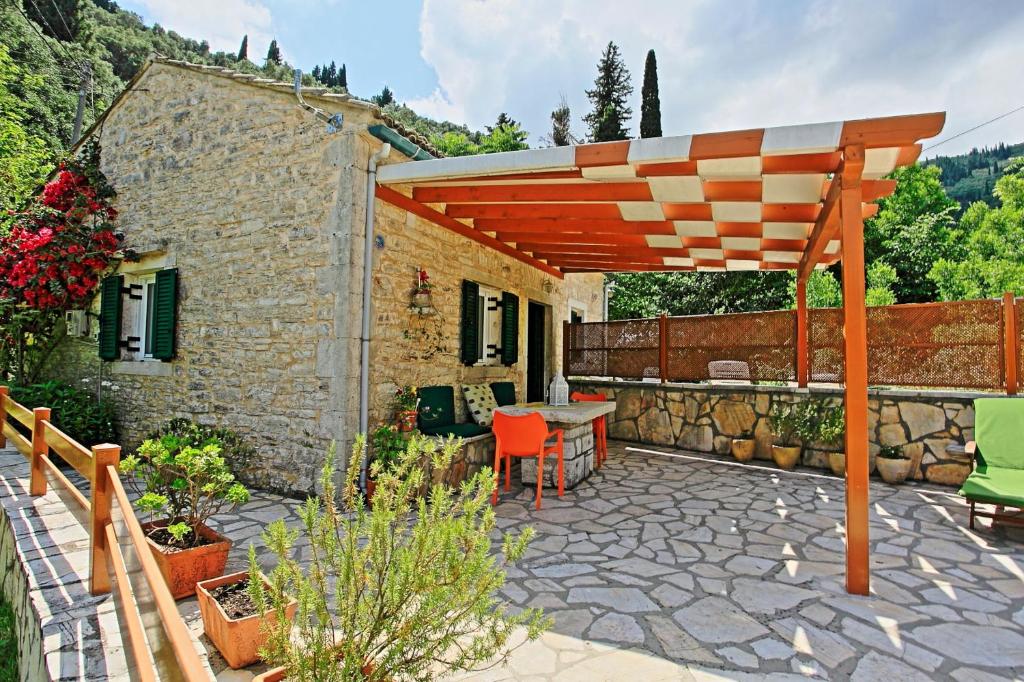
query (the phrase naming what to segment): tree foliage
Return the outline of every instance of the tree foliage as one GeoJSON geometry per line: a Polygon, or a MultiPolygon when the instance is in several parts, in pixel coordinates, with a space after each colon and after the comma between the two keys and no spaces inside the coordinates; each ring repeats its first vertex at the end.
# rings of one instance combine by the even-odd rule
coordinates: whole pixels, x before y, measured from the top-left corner
{"type": "Polygon", "coordinates": [[[689,315],[768,310],[788,307],[791,299],[788,287],[790,276],[785,271],[772,272],[680,272],[658,273],[620,273],[608,276],[613,285],[609,303],[609,315],[611,319],[625,319],[651,317],[664,312],[670,315],[689,315]]]}
{"type": "Polygon", "coordinates": [[[282,56],[276,39],[272,39],[268,48],[266,59],[266,64],[271,64],[280,65],[282,62],[282,56]]]}
{"type": "Polygon", "coordinates": [[[248,37],[246,33],[243,37],[237,57],[237,61],[243,61],[248,59],[248,37]]]}
{"type": "Polygon", "coordinates": [[[552,130],[550,138],[550,143],[554,146],[567,146],[572,144],[574,140],[571,130],[571,111],[563,95],[558,106],[553,110],[550,116],[552,123],[552,130]]]}
{"type": "Polygon", "coordinates": [[[41,77],[28,74],[13,62],[5,45],[0,44],[0,235],[5,231],[3,227],[8,212],[20,207],[33,189],[39,185],[50,168],[52,154],[47,148],[45,141],[31,132],[25,124],[29,111],[23,96],[37,97],[44,85],[41,77]],[[23,95],[14,94],[19,89],[23,95]]]}
{"type": "Polygon", "coordinates": [[[390,88],[386,85],[384,85],[380,93],[371,97],[371,101],[383,108],[395,102],[394,94],[390,88]]]}
{"type": "Polygon", "coordinates": [[[641,111],[640,138],[662,137],[662,132],[660,102],[658,83],[656,52],[652,49],[647,52],[641,95],[641,111]]]}
{"type": "Polygon", "coordinates": [[[628,139],[629,133],[628,123],[632,114],[631,108],[627,106],[628,100],[633,91],[630,73],[626,67],[619,49],[613,42],[609,42],[598,63],[598,75],[594,83],[594,88],[587,90],[586,94],[592,105],[592,110],[583,118],[590,130],[590,140],[596,142],[628,139]]]}

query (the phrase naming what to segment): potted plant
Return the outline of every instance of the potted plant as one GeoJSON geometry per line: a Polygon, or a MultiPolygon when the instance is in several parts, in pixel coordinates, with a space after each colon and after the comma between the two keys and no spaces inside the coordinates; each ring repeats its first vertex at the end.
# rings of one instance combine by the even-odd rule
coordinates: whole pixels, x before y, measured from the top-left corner
{"type": "MultiPolygon", "coordinates": [[[[232,669],[247,667],[259,660],[258,650],[265,645],[270,624],[276,620],[277,615],[273,609],[259,610],[251,595],[250,584],[251,576],[257,575],[265,591],[270,588],[268,580],[259,570],[254,547],[250,544],[249,555],[250,570],[202,581],[197,584],[197,596],[205,632],[232,669]]],[[[297,604],[296,599],[289,599],[284,605],[284,617],[289,623],[293,620],[297,604]]]]}
{"type": "Polygon", "coordinates": [[[756,442],[753,437],[753,433],[749,428],[742,432],[740,436],[731,440],[731,452],[735,459],[740,462],[750,462],[755,452],[756,442]]]}
{"type": "Polygon", "coordinates": [[[195,593],[196,582],[220,575],[224,570],[231,542],[208,527],[207,521],[214,515],[248,501],[249,494],[246,488],[235,481],[222,456],[220,443],[214,439],[198,444],[173,434],[167,434],[157,440],[145,440],[136,453],[125,458],[120,464],[120,471],[135,475],[129,478],[130,483],[140,495],[135,504],[141,510],[149,513],[152,520],[142,526],[161,572],[174,598],[178,599],[195,593]]]}
{"type": "Polygon", "coordinates": [[[912,462],[904,453],[901,446],[882,446],[876,460],[876,465],[881,476],[884,481],[891,484],[900,484],[905,481],[909,473],[912,462]]]}
{"type": "MultiPolygon", "coordinates": [[[[461,444],[456,438],[442,442],[415,434],[393,468],[380,473],[374,507],[368,509],[356,489],[356,476],[366,443],[362,437],[357,438],[341,496],[335,494],[333,446],[329,452],[320,481],[320,498],[309,498],[300,512],[302,529],[290,530],[282,520],[273,521],[262,536],[278,563],[268,575],[268,588],[251,579],[253,595],[260,611],[270,607],[280,614],[292,593],[298,601],[295,630],[281,617],[271,625],[263,657],[276,668],[257,678],[266,682],[285,679],[297,681],[431,679],[448,673],[471,670],[508,651],[513,634],[524,629],[529,639],[536,639],[550,623],[538,609],[511,610],[496,598],[505,581],[505,566],[492,558],[496,520],[489,500],[495,484],[493,473],[485,468],[455,491],[442,484],[434,484],[427,499],[416,495],[426,480],[420,461],[426,456],[442,467],[451,462],[461,444]],[[309,561],[300,563],[294,549],[301,533],[308,542],[309,561]]],[[[502,533],[500,541],[504,564],[521,560],[533,531],[529,529],[518,535],[502,533]]]]}
{"type": "Polygon", "coordinates": [[[366,502],[371,505],[375,492],[377,479],[381,473],[393,469],[399,457],[406,449],[407,442],[394,426],[388,425],[382,425],[373,431],[370,437],[369,456],[366,485],[366,502]]]}
{"type": "Polygon", "coordinates": [[[420,309],[427,309],[432,308],[432,300],[431,293],[433,286],[428,279],[430,279],[425,269],[419,268],[417,274],[417,283],[414,289],[412,307],[420,309]]]}
{"type": "Polygon", "coordinates": [[[780,469],[790,470],[794,468],[799,460],[802,447],[801,436],[804,430],[805,409],[799,404],[793,404],[777,402],[772,405],[769,421],[774,438],[772,449],[772,459],[780,469]]]}
{"type": "Polygon", "coordinates": [[[836,476],[845,476],[846,466],[845,453],[841,448],[844,440],[845,430],[845,417],[841,405],[832,405],[824,401],[820,401],[814,405],[813,416],[807,423],[809,432],[805,438],[805,442],[812,442],[823,446],[827,451],[829,467],[836,476]]]}
{"type": "Polygon", "coordinates": [[[395,400],[395,405],[399,429],[404,432],[409,432],[415,429],[418,415],[417,409],[419,400],[416,387],[410,386],[405,386],[400,388],[396,391],[395,400]]]}

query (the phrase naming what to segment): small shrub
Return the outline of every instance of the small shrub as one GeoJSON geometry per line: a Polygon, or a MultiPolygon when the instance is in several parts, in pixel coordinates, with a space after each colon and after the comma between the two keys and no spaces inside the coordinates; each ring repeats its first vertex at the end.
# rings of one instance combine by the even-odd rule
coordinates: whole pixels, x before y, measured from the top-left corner
{"type": "Polygon", "coordinates": [[[382,425],[372,432],[370,439],[370,467],[368,473],[371,480],[376,480],[380,472],[394,469],[401,455],[406,449],[406,440],[394,425],[382,425]]]}
{"type": "Polygon", "coordinates": [[[888,459],[908,459],[904,453],[903,448],[899,446],[890,445],[881,447],[878,456],[879,458],[888,459]]]}
{"type": "Polygon", "coordinates": [[[115,425],[115,412],[113,403],[105,399],[97,401],[95,394],[58,381],[49,381],[25,386],[11,386],[10,397],[30,409],[37,407],[47,407],[51,409],[51,422],[75,441],[87,447],[103,443],[118,443],[115,425]]]}
{"type": "Polygon", "coordinates": [[[845,432],[845,415],[841,405],[833,405],[824,400],[811,402],[811,419],[805,424],[807,431],[804,435],[805,442],[816,442],[829,448],[838,446],[843,443],[845,432]]]}
{"type": "Polygon", "coordinates": [[[404,386],[397,390],[395,396],[395,409],[398,411],[409,411],[416,410],[419,400],[417,388],[413,386],[404,386]]]}
{"type": "Polygon", "coordinates": [[[135,503],[139,509],[149,513],[154,521],[166,521],[166,525],[157,524],[148,534],[156,535],[165,530],[179,548],[201,545],[201,536],[195,531],[211,517],[227,509],[248,501],[249,493],[244,486],[236,482],[221,454],[221,446],[214,438],[198,446],[182,438],[168,434],[157,440],[145,440],[136,453],[124,458],[119,465],[122,472],[135,475],[128,479],[140,496],[135,503]]]}
{"type": "MultiPolygon", "coordinates": [[[[380,472],[372,509],[368,511],[355,486],[366,442],[358,437],[347,471],[342,498],[349,514],[336,507],[332,446],[321,476],[321,497],[308,499],[300,512],[311,558],[307,569],[294,556],[300,530],[290,530],[282,520],[274,521],[262,536],[279,563],[269,575],[269,590],[257,579],[250,578],[250,593],[260,612],[273,609],[278,617],[269,627],[268,642],[261,654],[272,664],[286,667],[288,681],[303,682],[426,680],[473,668],[508,650],[511,634],[522,626],[533,640],[550,624],[536,608],[512,613],[495,595],[505,582],[505,572],[491,552],[496,521],[490,498],[494,485],[493,473],[487,467],[456,490],[435,484],[427,498],[416,496],[425,479],[420,462],[425,457],[433,459],[435,468],[448,466],[462,443],[453,439],[439,445],[434,439],[414,435],[392,469],[380,472]],[[284,614],[290,594],[299,601],[294,631],[284,614]]],[[[522,558],[533,531],[528,529],[518,536],[504,534],[501,548],[505,563],[522,558]]],[[[254,549],[250,549],[250,576],[260,575],[254,549]]]]}
{"type": "Polygon", "coordinates": [[[801,404],[793,404],[776,402],[772,405],[769,417],[769,423],[777,445],[785,447],[794,447],[801,445],[801,435],[805,430],[803,422],[805,410],[801,409],[801,404]]]}
{"type": "Polygon", "coordinates": [[[182,444],[200,448],[208,444],[217,444],[220,448],[220,454],[235,477],[242,481],[249,481],[256,461],[256,450],[240,434],[227,428],[203,425],[186,418],[175,418],[166,422],[146,437],[147,440],[161,440],[164,436],[171,435],[178,439],[182,444]]]}

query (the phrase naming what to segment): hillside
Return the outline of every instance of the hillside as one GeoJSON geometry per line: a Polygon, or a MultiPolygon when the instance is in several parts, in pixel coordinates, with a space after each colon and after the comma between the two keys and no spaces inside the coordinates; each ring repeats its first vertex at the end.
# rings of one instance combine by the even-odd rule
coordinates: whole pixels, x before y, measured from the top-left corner
{"type": "Polygon", "coordinates": [[[962,208],[976,201],[983,201],[993,207],[997,204],[992,192],[996,182],[1001,177],[1011,158],[1024,155],[1024,143],[1008,145],[1003,142],[993,147],[975,148],[965,154],[950,156],[939,156],[925,161],[922,165],[934,165],[942,170],[941,181],[949,196],[959,202],[962,208]]]}

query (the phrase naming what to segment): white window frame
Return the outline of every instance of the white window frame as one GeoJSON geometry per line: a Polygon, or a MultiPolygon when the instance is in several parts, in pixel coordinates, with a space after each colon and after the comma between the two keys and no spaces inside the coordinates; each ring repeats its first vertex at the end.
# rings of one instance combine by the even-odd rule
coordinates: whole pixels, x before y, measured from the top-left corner
{"type": "Polygon", "coordinates": [[[501,364],[501,356],[500,352],[502,315],[500,304],[501,300],[501,291],[483,284],[478,283],[479,290],[477,303],[478,309],[478,349],[479,358],[474,366],[496,366],[501,364]]]}
{"type": "Polygon", "coordinates": [[[136,360],[152,360],[152,309],[151,301],[155,293],[156,271],[133,276],[131,283],[142,286],[141,297],[137,307],[133,335],[139,338],[139,350],[136,354],[136,360]]]}

